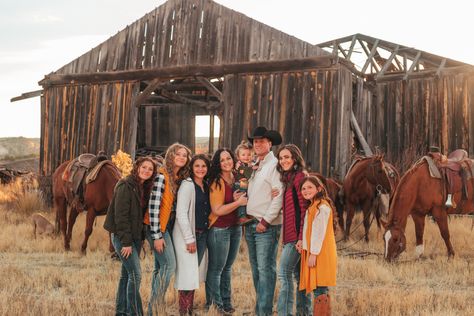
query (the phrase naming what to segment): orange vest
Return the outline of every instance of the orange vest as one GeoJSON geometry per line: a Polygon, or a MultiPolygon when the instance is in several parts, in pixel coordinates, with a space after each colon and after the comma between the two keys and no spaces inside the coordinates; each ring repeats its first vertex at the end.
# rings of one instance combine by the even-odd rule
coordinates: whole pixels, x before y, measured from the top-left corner
{"type": "MultiPolygon", "coordinates": [[[[162,232],[166,232],[166,227],[168,223],[173,206],[174,200],[174,195],[171,189],[171,180],[169,175],[165,168],[161,167],[158,172],[164,176],[165,182],[164,191],[161,197],[159,217],[160,221],[160,229],[162,232]]],[[[150,224],[149,215],[149,210],[147,209],[144,219],[144,223],[148,225],[150,224]]]]}
{"type": "Polygon", "coordinates": [[[331,210],[321,250],[316,259],[316,266],[311,268],[307,266],[310,254],[308,250],[303,250],[301,254],[300,281],[299,290],[304,290],[308,293],[315,289],[318,286],[336,286],[337,260],[337,251],[333,226],[333,211],[331,205],[325,200],[320,200],[315,202],[307,209],[307,217],[306,219],[307,231],[305,236],[308,247],[309,249],[311,245],[312,224],[319,211],[319,206],[323,204],[328,206],[331,210]]]}

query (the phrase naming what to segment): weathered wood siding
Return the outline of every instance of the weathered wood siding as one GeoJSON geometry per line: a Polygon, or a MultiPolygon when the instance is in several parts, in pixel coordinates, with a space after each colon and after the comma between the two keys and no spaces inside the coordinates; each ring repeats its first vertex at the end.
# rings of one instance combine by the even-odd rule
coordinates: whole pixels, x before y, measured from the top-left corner
{"type": "Polygon", "coordinates": [[[132,106],[132,97],[138,93],[138,85],[131,83],[116,83],[114,84],[90,85],[73,85],[46,89],[42,98],[42,123],[41,130],[42,148],[40,156],[40,169],[42,175],[50,175],[59,164],[80,154],[88,152],[96,153],[100,150],[104,150],[110,155],[120,149],[130,153],[135,149],[137,113],[138,109],[132,106]]]}
{"type": "Polygon", "coordinates": [[[209,0],[170,0],[144,16],[104,42],[57,71],[58,74],[82,73],[138,69],[193,64],[219,64],[237,62],[296,58],[310,56],[328,55],[322,49],[284,33],[264,24],[209,0]]]}
{"type": "Polygon", "coordinates": [[[350,147],[351,133],[349,123],[352,99],[352,74],[342,66],[336,66],[332,69],[323,69],[310,71],[267,74],[230,75],[225,77],[224,86],[224,98],[225,108],[223,118],[223,128],[221,136],[221,146],[229,147],[233,149],[252,132],[256,126],[262,126],[279,131],[283,137],[283,143],[293,143],[300,147],[307,163],[312,170],[340,178],[344,175],[350,158],[350,147]]]}
{"type": "MultiPolygon", "coordinates": [[[[327,55],[322,49],[279,31],[209,0],[170,0],[133,23],[109,39],[60,69],[55,73],[64,74],[127,70],[191,64],[218,64],[235,62],[267,60],[327,55]]],[[[71,158],[80,153],[107,147],[109,153],[118,148],[126,148],[128,152],[134,153],[136,141],[132,136],[136,132],[136,109],[130,109],[132,98],[139,93],[132,83],[120,81],[114,84],[54,87],[45,87],[45,94],[43,98],[42,131],[42,148],[41,171],[48,174],[63,161],[71,158]],[[130,93],[118,103],[112,97],[124,92],[130,93]],[[105,122],[113,122],[110,126],[99,125],[105,122]],[[89,109],[93,109],[95,114],[91,116],[89,109]]],[[[139,143],[149,146],[164,145],[179,141],[194,146],[194,113],[188,107],[179,105],[174,108],[144,109],[140,126],[146,126],[147,130],[140,130],[139,143]]]]}
{"type": "Polygon", "coordinates": [[[357,81],[354,106],[354,111],[363,132],[372,148],[378,147],[385,152],[391,161],[402,161],[407,153],[425,153],[430,146],[439,146],[444,154],[458,148],[463,148],[469,151],[470,155],[474,155],[474,75],[461,73],[456,75],[449,75],[439,78],[430,78],[405,81],[397,81],[381,83],[370,89],[365,86],[362,80],[357,81]]]}

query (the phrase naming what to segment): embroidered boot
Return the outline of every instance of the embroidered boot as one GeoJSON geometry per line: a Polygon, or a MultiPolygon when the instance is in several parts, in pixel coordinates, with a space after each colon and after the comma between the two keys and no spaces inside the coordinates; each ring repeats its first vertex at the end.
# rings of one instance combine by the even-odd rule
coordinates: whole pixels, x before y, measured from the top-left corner
{"type": "Polygon", "coordinates": [[[315,298],[314,299],[313,312],[313,316],[329,316],[331,315],[330,296],[326,294],[322,294],[324,295],[320,295],[315,298]]]}

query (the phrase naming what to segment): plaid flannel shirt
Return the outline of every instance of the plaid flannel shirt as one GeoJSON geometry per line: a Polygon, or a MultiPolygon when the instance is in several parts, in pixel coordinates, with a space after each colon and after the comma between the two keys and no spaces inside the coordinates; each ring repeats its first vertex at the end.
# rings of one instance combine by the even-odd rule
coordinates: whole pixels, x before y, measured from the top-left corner
{"type": "Polygon", "coordinates": [[[160,221],[159,216],[161,201],[164,192],[165,184],[165,178],[163,174],[159,173],[155,178],[154,182],[150,196],[149,203],[150,229],[152,238],[153,240],[162,239],[163,235],[160,229],[160,221]]]}

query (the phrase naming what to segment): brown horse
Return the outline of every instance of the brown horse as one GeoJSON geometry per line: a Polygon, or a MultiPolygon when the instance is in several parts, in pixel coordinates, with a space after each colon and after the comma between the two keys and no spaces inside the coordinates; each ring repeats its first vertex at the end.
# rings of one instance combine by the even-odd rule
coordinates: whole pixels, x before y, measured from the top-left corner
{"type": "MultiPolygon", "coordinates": [[[[335,222],[339,223],[342,230],[344,225],[341,226],[341,218],[343,210],[343,203],[340,192],[342,188],[342,184],[336,180],[332,178],[327,178],[318,173],[312,172],[309,174],[318,178],[325,187],[327,191],[329,197],[333,202],[336,208],[336,214],[333,215],[335,222]]],[[[334,228],[336,232],[336,225],[334,228]]]]}
{"type": "Polygon", "coordinates": [[[467,186],[468,195],[468,200],[462,201],[462,191],[454,192],[453,199],[458,208],[446,208],[445,203],[446,199],[443,195],[443,180],[431,177],[427,163],[424,160],[417,163],[403,175],[393,197],[389,212],[389,217],[384,236],[384,256],[387,261],[391,261],[395,259],[405,250],[406,246],[405,230],[408,216],[411,214],[415,225],[416,241],[416,255],[421,256],[424,250],[423,241],[423,237],[426,215],[431,214],[437,222],[441,235],[446,245],[449,256],[454,256],[454,251],[450,241],[450,237],[448,225],[448,214],[468,214],[474,211],[473,197],[474,191],[473,192],[474,179],[469,180],[467,186]]]}
{"type": "MultiPolygon", "coordinates": [[[[376,202],[380,194],[388,194],[392,195],[399,181],[399,176],[398,172],[394,166],[384,160],[382,154],[369,157],[361,157],[356,159],[347,173],[343,183],[343,196],[344,206],[346,213],[346,220],[344,234],[344,240],[349,239],[351,225],[356,209],[362,209],[363,213],[363,222],[365,230],[365,240],[368,241],[368,236],[371,222],[369,216],[373,213],[377,221],[378,228],[380,223],[381,212],[376,202]]],[[[340,214],[339,219],[340,225],[344,226],[343,214],[340,214]]]]}
{"type": "MultiPolygon", "coordinates": [[[[121,179],[120,171],[111,162],[103,165],[94,181],[85,185],[84,192],[84,205],[83,209],[79,209],[75,206],[71,206],[71,202],[67,198],[67,187],[63,178],[63,174],[70,161],[66,161],[59,166],[55,171],[53,175],[53,201],[56,214],[56,221],[59,222],[59,228],[63,235],[64,239],[64,246],[66,250],[70,250],[70,243],[72,235],[73,226],[80,211],[87,211],[86,221],[85,236],[81,248],[82,252],[85,253],[89,237],[92,233],[94,220],[96,216],[105,215],[113,195],[113,191],[117,182],[121,179]],[[69,220],[67,218],[67,212],[68,204],[70,207],[69,220]]],[[[108,249],[112,249],[110,243],[108,249]]]]}

